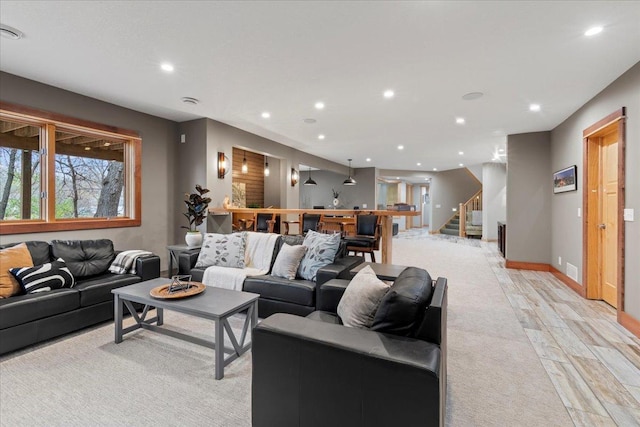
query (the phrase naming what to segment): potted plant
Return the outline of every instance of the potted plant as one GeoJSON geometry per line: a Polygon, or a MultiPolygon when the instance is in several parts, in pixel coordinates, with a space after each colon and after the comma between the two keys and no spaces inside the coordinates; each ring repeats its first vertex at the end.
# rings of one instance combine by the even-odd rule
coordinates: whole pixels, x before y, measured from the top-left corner
{"type": "Polygon", "coordinates": [[[189,225],[180,227],[188,230],[185,236],[185,241],[189,247],[199,247],[202,243],[202,234],[197,230],[197,226],[201,225],[206,217],[208,204],[212,200],[208,197],[204,197],[202,196],[210,191],[196,184],[195,188],[198,193],[185,193],[186,198],[184,201],[188,210],[182,214],[187,218],[189,225]]]}

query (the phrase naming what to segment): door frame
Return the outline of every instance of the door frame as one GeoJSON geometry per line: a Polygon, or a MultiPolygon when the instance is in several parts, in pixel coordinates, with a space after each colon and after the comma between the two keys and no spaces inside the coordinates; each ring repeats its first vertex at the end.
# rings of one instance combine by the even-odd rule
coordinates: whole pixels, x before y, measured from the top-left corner
{"type": "Polygon", "coordinates": [[[600,299],[600,290],[598,280],[599,269],[590,263],[590,259],[598,256],[598,250],[596,230],[588,226],[597,222],[598,211],[589,208],[590,189],[588,185],[590,177],[599,172],[596,168],[599,164],[589,164],[593,157],[593,150],[599,147],[598,143],[590,140],[590,138],[599,138],[602,130],[617,124],[618,140],[618,216],[617,274],[618,278],[617,301],[617,316],[619,320],[624,309],[624,302],[625,234],[624,211],[625,201],[626,137],[626,108],[622,107],[587,128],[583,132],[583,200],[583,263],[582,268],[584,285],[582,291],[582,296],[589,299],[600,299]]]}

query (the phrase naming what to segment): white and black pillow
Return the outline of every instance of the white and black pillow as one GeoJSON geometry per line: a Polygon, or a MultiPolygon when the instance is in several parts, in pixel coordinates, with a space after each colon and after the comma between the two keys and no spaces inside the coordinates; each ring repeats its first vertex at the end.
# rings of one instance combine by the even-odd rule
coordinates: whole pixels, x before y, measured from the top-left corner
{"type": "Polygon", "coordinates": [[[11,274],[16,278],[25,293],[33,293],[46,291],[63,288],[69,288],[73,287],[75,283],[75,279],[62,258],[59,258],[55,261],[32,267],[14,268],[10,270],[11,274]]]}

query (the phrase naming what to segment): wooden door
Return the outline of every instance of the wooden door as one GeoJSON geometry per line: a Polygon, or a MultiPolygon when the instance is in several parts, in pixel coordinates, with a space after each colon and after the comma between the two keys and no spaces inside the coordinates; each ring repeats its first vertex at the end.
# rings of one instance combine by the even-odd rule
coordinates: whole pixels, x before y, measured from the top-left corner
{"type": "Polygon", "coordinates": [[[618,134],[616,129],[601,138],[600,152],[601,156],[600,181],[602,185],[599,200],[601,216],[599,226],[600,234],[599,239],[600,263],[600,282],[602,299],[614,307],[617,307],[618,259],[618,172],[618,134]]]}

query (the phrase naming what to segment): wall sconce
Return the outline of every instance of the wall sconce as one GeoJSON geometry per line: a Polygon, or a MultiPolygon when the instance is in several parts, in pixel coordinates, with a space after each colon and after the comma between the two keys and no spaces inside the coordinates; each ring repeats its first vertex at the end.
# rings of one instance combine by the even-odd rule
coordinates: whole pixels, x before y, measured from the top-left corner
{"type": "Polygon", "coordinates": [[[242,163],[242,167],[241,170],[242,174],[247,174],[248,172],[248,165],[246,157],[246,152],[245,150],[243,159],[242,163]]]}
{"type": "Polygon", "coordinates": [[[265,177],[269,177],[270,175],[269,163],[268,162],[268,157],[265,156],[265,160],[264,175],[265,177]]]}
{"type": "Polygon", "coordinates": [[[224,179],[225,175],[229,172],[227,158],[224,153],[225,152],[218,152],[218,160],[217,158],[218,166],[218,178],[220,179],[224,179]]]}
{"type": "Polygon", "coordinates": [[[293,168],[291,168],[291,186],[293,187],[298,183],[299,177],[298,171],[297,171],[293,168]]]}

